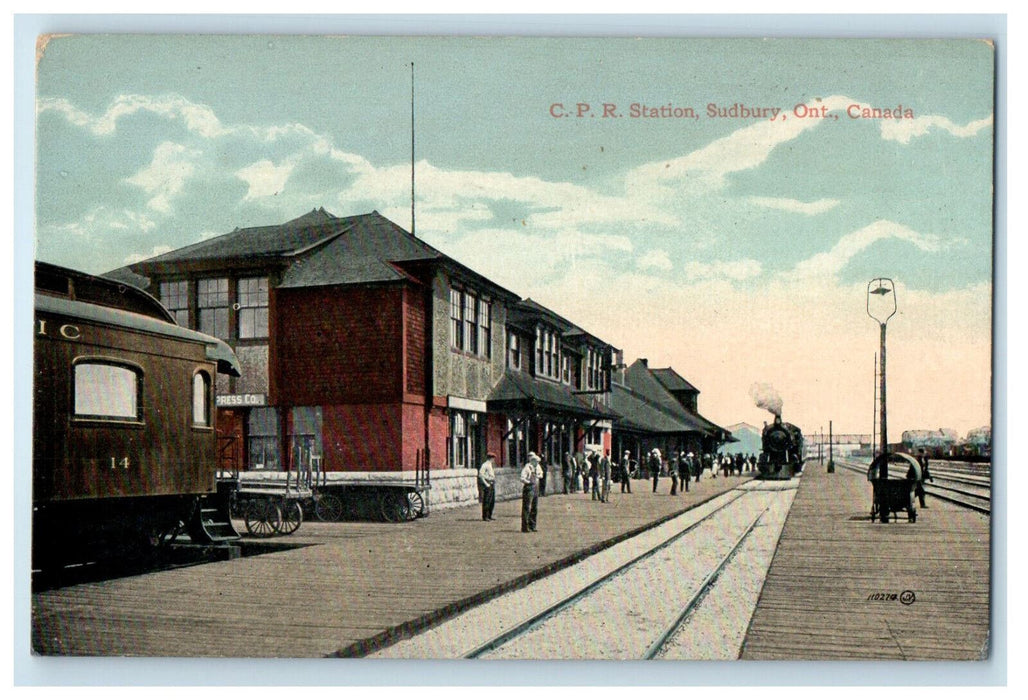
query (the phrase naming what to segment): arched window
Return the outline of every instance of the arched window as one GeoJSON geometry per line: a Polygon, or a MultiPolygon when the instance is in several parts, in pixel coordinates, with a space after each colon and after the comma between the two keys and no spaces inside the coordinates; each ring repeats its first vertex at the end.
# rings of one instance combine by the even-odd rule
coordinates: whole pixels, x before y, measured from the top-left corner
{"type": "Polygon", "coordinates": [[[205,372],[202,371],[195,374],[193,380],[192,412],[193,420],[193,424],[199,426],[211,426],[211,421],[210,403],[211,389],[211,383],[210,376],[205,372]]]}
{"type": "Polygon", "coordinates": [[[141,420],[142,371],[137,368],[100,361],[85,360],[77,362],[74,367],[74,416],[78,418],[109,420],[134,421],[141,420]]]}

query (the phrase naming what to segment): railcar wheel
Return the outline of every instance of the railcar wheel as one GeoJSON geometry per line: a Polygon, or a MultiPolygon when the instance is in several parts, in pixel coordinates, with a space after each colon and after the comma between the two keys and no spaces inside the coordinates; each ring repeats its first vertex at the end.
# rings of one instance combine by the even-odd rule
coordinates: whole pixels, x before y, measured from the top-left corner
{"type": "Polygon", "coordinates": [[[407,507],[408,505],[407,519],[412,520],[424,516],[424,501],[420,493],[416,491],[409,491],[407,494],[407,507]]]}
{"type": "Polygon", "coordinates": [[[318,494],[315,504],[315,515],[320,521],[327,522],[337,521],[342,517],[343,505],[341,499],[333,494],[318,494]]]}
{"type": "Polygon", "coordinates": [[[253,536],[263,538],[271,537],[281,528],[282,518],[282,511],[278,504],[266,499],[254,499],[247,505],[244,518],[247,532],[253,536]]]}
{"type": "Polygon", "coordinates": [[[301,504],[296,500],[287,500],[281,507],[282,516],[278,531],[280,534],[287,535],[291,534],[298,530],[302,524],[303,520],[303,512],[301,504]]]}

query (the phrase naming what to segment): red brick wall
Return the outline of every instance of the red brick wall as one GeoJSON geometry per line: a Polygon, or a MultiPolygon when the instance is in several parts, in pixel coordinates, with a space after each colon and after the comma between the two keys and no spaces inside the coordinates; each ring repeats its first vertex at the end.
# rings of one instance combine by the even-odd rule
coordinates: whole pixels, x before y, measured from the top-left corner
{"type": "MultiPolygon", "coordinates": [[[[322,410],[323,447],[324,451],[323,468],[327,471],[395,471],[401,469],[403,438],[401,408],[400,404],[362,404],[364,405],[324,406],[322,410]]],[[[403,468],[413,470],[414,464],[412,459],[409,464],[403,464],[403,468]]]]}
{"type": "Polygon", "coordinates": [[[322,406],[389,401],[400,402],[402,395],[403,359],[402,286],[389,287],[277,289],[270,312],[274,319],[270,348],[271,399],[274,404],[322,406]]]}
{"type": "Polygon", "coordinates": [[[418,290],[407,288],[404,294],[405,348],[406,391],[424,395],[425,385],[426,334],[427,330],[426,319],[426,302],[424,294],[418,290]]]}

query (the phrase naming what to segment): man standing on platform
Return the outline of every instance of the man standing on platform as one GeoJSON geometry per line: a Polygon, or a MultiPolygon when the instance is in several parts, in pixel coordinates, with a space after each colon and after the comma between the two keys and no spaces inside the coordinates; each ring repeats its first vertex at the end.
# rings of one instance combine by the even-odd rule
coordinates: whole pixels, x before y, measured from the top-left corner
{"type": "Polygon", "coordinates": [[[928,468],[929,462],[927,455],[923,447],[919,452],[918,461],[921,468],[921,477],[918,481],[915,488],[915,493],[919,500],[920,507],[927,508],[925,498],[926,494],[924,488],[924,482],[927,480],[934,482],[934,480],[931,476],[928,468]]]}
{"type": "Polygon", "coordinates": [[[649,456],[649,467],[650,473],[653,483],[653,493],[657,492],[660,473],[662,462],[659,449],[655,448],[654,447],[649,456]]]}
{"type": "Polygon", "coordinates": [[[600,459],[599,466],[599,478],[601,486],[600,497],[601,502],[607,502],[610,492],[611,476],[612,468],[609,450],[605,450],[604,456],[600,459]]]}
{"type": "Polygon", "coordinates": [[[478,479],[482,497],[482,517],[483,521],[493,521],[492,517],[495,503],[495,478],[494,461],[496,457],[494,453],[488,452],[486,461],[479,467],[478,479]]]}
{"type": "Polygon", "coordinates": [[[625,450],[622,461],[621,477],[622,475],[621,490],[622,493],[631,493],[631,463],[630,452],[625,450]]]}
{"type": "Polygon", "coordinates": [[[693,453],[691,452],[687,455],[684,453],[680,453],[679,464],[679,486],[680,492],[689,492],[689,485],[691,478],[691,473],[693,469],[693,453]]]}
{"type": "Polygon", "coordinates": [[[521,472],[520,479],[523,485],[522,502],[522,523],[521,532],[536,532],[539,486],[539,482],[542,477],[542,470],[540,464],[540,457],[531,451],[528,455],[528,461],[521,472]]]}

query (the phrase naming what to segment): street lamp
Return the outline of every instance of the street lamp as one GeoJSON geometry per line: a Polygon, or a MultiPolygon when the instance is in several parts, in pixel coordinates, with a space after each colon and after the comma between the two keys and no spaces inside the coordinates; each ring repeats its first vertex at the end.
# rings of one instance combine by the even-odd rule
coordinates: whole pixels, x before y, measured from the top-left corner
{"type": "Polygon", "coordinates": [[[882,455],[888,453],[886,397],[886,323],[897,311],[895,286],[890,278],[875,278],[868,283],[867,294],[867,312],[870,317],[878,322],[880,326],[880,442],[882,455]]]}

